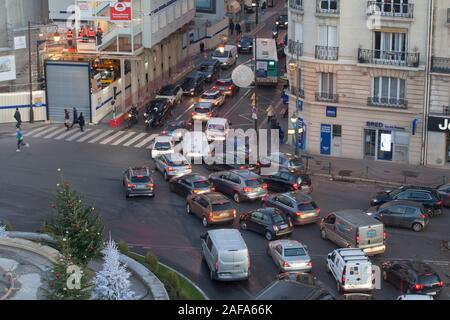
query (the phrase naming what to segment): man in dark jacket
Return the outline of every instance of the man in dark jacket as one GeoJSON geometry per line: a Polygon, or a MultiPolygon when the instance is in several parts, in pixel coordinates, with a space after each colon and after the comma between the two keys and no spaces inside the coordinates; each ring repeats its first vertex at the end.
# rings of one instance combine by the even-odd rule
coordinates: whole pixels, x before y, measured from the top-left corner
{"type": "Polygon", "coordinates": [[[16,128],[20,128],[21,126],[22,121],[21,119],[21,115],[19,109],[20,108],[16,108],[16,110],[14,116],[15,120],[17,121],[16,126],[16,128]]]}
{"type": "Polygon", "coordinates": [[[84,132],[85,120],[82,112],[81,112],[79,117],[78,119],[78,123],[80,127],[81,132],[84,132]]]}
{"type": "Polygon", "coordinates": [[[73,111],[73,122],[71,126],[71,128],[74,128],[72,127],[80,121],[77,119],[79,119],[77,110],[74,106],[73,111]]]}

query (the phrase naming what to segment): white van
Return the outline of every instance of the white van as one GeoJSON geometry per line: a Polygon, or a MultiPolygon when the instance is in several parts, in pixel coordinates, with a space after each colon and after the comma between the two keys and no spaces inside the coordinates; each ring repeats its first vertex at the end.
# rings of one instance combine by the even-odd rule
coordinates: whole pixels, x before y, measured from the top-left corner
{"type": "Polygon", "coordinates": [[[235,229],[217,229],[209,231],[201,237],[202,247],[202,254],[210,270],[210,280],[231,281],[248,280],[250,273],[250,257],[248,249],[244,240],[240,232],[235,229]]]}
{"type": "Polygon", "coordinates": [[[227,119],[223,118],[210,118],[207,123],[206,128],[206,134],[208,141],[216,141],[214,140],[225,141],[228,136],[230,128],[229,124],[227,119]]]}
{"type": "Polygon", "coordinates": [[[327,256],[327,264],[326,266],[327,272],[331,273],[337,282],[337,288],[338,292],[362,292],[375,290],[375,283],[374,272],[372,268],[372,264],[369,259],[361,249],[355,248],[344,248],[335,250],[327,256]]]}
{"type": "Polygon", "coordinates": [[[214,59],[218,60],[221,64],[222,68],[229,68],[237,63],[238,57],[238,50],[236,45],[226,45],[224,46],[220,46],[213,52],[212,57],[214,59]]]}
{"type": "Polygon", "coordinates": [[[186,132],[183,137],[183,155],[187,158],[200,158],[207,157],[209,153],[209,146],[207,137],[204,132],[197,132],[186,132]]]}

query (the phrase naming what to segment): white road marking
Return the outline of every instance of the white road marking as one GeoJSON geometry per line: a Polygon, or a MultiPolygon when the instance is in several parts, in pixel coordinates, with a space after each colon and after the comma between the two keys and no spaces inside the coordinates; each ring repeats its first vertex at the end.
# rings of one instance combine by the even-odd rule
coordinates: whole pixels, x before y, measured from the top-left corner
{"type": "Polygon", "coordinates": [[[147,144],[148,143],[149,143],[153,140],[159,135],[157,134],[152,134],[152,135],[148,137],[143,140],[138,144],[134,147],[136,148],[140,148],[147,144]]]}
{"type": "Polygon", "coordinates": [[[50,127],[47,129],[42,131],[37,134],[36,133],[33,137],[35,138],[40,137],[44,135],[59,129],[58,127],[50,127]]]}
{"type": "Polygon", "coordinates": [[[107,138],[100,142],[100,144],[105,145],[109,143],[113,140],[119,137],[125,133],[124,131],[120,131],[111,136],[107,138]]]}
{"type": "Polygon", "coordinates": [[[127,139],[136,134],[134,133],[136,132],[130,132],[128,133],[124,136],[119,139],[112,144],[113,146],[117,146],[118,145],[127,139]]]}
{"type": "MultiPolygon", "coordinates": [[[[29,132],[24,133],[24,136],[31,136],[33,134],[43,130],[50,127],[46,126],[42,126],[37,128],[36,128],[32,130],[29,132]]],[[[13,135],[15,135],[14,133],[13,135]]]]}
{"type": "Polygon", "coordinates": [[[131,145],[146,135],[146,133],[141,133],[139,134],[135,137],[124,144],[123,146],[127,147],[131,145]]]}
{"type": "Polygon", "coordinates": [[[101,132],[103,131],[100,129],[96,129],[92,131],[88,134],[77,140],[77,142],[83,142],[101,132]]]}
{"type": "Polygon", "coordinates": [[[72,130],[70,130],[62,134],[55,138],[55,140],[61,140],[69,136],[75,131],[72,130]]]}
{"type": "Polygon", "coordinates": [[[44,139],[49,139],[59,134],[66,132],[67,130],[66,128],[62,128],[62,129],[56,131],[44,137],[44,139]]]}
{"type": "Polygon", "coordinates": [[[89,141],[88,143],[94,143],[105,137],[110,134],[110,133],[114,131],[113,130],[109,130],[101,134],[95,138],[89,141]]]}
{"type": "Polygon", "coordinates": [[[92,130],[86,130],[85,132],[81,132],[81,131],[73,135],[65,140],[66,141],[72,141],[85,134],[91,131],[92,130]]]}
{"type": "Polygon", "coordinates": [[[249,94],[251,90],[247,90],[244,94],[233,106],[229,108],[225,114],[224,113],[223,118],[227,118],[229,114],[233,111],[234,111],[235,108],[240,105],[241,101],[249,94]]]}

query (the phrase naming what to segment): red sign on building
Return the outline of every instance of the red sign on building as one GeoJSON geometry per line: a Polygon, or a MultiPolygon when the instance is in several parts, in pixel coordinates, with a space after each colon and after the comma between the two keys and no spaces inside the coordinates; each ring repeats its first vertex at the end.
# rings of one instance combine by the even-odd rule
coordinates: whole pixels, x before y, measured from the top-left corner
{"type": "Polygon", "coordinates": [[[119,1],[114,1],[110,2],[110,20],[113,21],[130,21],[131,19],[131,0],[117,0],[119,1]]]}

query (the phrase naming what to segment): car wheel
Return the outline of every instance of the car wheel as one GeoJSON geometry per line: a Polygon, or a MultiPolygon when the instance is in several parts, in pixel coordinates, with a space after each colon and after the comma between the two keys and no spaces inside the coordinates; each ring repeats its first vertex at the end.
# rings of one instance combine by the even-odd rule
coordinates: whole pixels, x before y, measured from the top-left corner
{"type": "Polygon", "coordinates": [[[188,214],[192,214],[192,212],[191,208],[189,204],[187,204],[186,209],[186,210],[188,214]]]}
{"type": "Polygon", "coordinates": [[[388,275],[386,271],[384,271],[383,270],[382,275],[384,281],[388,281],[388,275]]]}
{"type": "Polygon", "coordinates": [[[165,170],[164,174],[164,178],[167,182],[169,179],[169,178],[167,173],[165,170]]]}
{"type": "Polygon", "coordinates": [[[244,221],[243,220],[240,224],[240,228],[243,230],[247,230],[247,223],[244,221]]]}
{"type": "Polygon", "coordinates": [[[412,227],[413,231],[418,232],[422,231],[423,229],[423,228],[422,224],[418,223],[414,223],[412,227]]]}
{"type": "Polygon", "coordinates": [[[233,199],[236,203],[240,203],[241,201],[241,200],[240,196],[238,192],[235,192],[233,195],[233,199]]]}
{"type": "Polygon", "coordinates": [[[202,224],[205,228],[209,226],[209,223],[206,217],[204,216],[202,219],[202,224]]]}
{"type": "Polygon", "coordinates": [[[273,239],[273,235],[272,232],[268,231],[266,231],[265,236],[265,238],[269,241],[271,241],[273,239]]]}
{"type": "Polygon", "coordinates": [[[326,234],[325,230],[322,229],[321,232],[321,238],[325,240],[327,240],[328,239],[326,234]]]}
{"type": "Polygon", "coordinates": [[[216,273],[212,270],[210,270],[210,280],[213,281],[216,279],[215,274],[216,273]]]}

